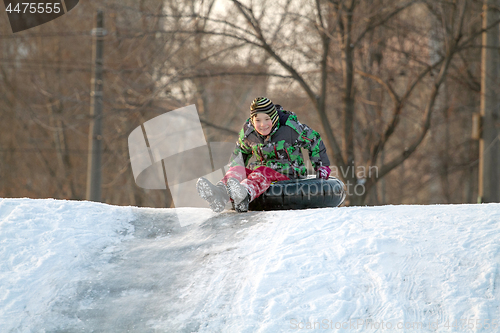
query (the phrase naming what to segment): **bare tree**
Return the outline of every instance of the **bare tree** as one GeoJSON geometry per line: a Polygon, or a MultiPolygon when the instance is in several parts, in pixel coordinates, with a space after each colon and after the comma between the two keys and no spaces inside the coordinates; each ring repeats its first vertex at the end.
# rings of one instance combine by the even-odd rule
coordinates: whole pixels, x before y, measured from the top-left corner
{"type": "Polygon", "coordinates": [[[363,1],[359,0],[302,2],[286,1],[269,9],[266,2],[254,2],[246,4],[238,0],[231,0],[240,15],[224,20],[211,20],[215,28],[204,32],[233,39],[264,51],[272,61],[288,74],[302,89],[310,99],[323,124],[323,133],[337,165],[342,171],[341,175],[351,187],[362,183],[365,190],[351,193],[350,203],[356,205],[363,204],[369,191],[377,182],[409,158],[423,142],[431,126],[431,120],[440,89],[449,73],[450,66],[456,55],[473,44],[481,30],[466,25],[465,17],[471,1],[463,0],[452,3],[426,3],[422,1],[363,1]],[[384,109],[378,120],[382,129],[379,133],[367,131],[362,150],[370,154],[356,153],[356,132],[362,131],[372,124],[366,120],[363,128],[359,128],[359,113],[355,94],[360,90],[363,77],[376,82],[390,99],[391,104],[383,103],[378,106],[384,109]],[[401,115],[410,108],[412,104],[417,104],[422,119],[418,130],[411,137],[410,141],[397,152],[389,143],[401,122],[401,115]],[[329,115],[332,107],[327,104],[337,101],[329,95],[336,85],[340,94],[340,112],[342,119],[342,135],[335,134],[329,115]],[[447,18],[440,21],[440,32],[433,41],[426,37],[434,27],[424,19],[430,13],[447,11],[447,18]],[[360,65],[358,53],[371,52],[373,59],[384,57],[394,62],[374,61],[368,69],[360,65]],[[379,44],[375,52],[367,49],[367,42],[381,30],[386,41],[379,44]],[[407,66],[403,70],[408,72],[405,82],[396,82],[392,73],[401,69],[402,64],[407,66]],[[361,167],[370,171],[370,167],[377,167],[377,171],[370,174],[353,172],[361,167]],[[380,153],[389,148],[385,159],[381,164],[380,153]],[[404,39],[401,49],[396,43],[398,38],[404,39]],[[403,27],[403,19],[408,26],[398,31],[393,30],[403,27]],[[380,64],[386,67],[382,70],[378,68],[380,64]],[[420,96],[413,96],[417,90],[420,96]]]}
{"type": "Polygon", "coordinates": [[[234,140],[241,124],[248,116],[248,104],[258,94],[268,94],[314,125],[323,127],[322,134],[339,176],[350,186],[350,204],[424,202],[430,184],[441,183],[433,201],[454,202],[468,199],[455,195],[461,187],[476,188],[472,180],[466,184],[456,183],[462,177],[473,178],[477,149],[474,143],[462,139],[468,132],[468,118],[478,102],[478,41],[482,31],[480,16],[482,3],[471,0],[440,2],[421,0],[357,0],[203,1],[108,0],[82,3],[71,12],[72,21],[61,19],[12,36],[5,23],[1,23],[0,103],[0,195],[67,198],[79,199],[84,196],[90,84],[92,16],[97,7],[104,8],[107,34],[105,45],[103,196],[108,203],[156,206],[170,206],[169,196],[160,191],[145,191],[134,185],[126,143],[130,131],[155,116],[194,102],[198,107],[209,141],[234,140]],[[287,95],[290,104],[279,99],[287,95]],[[384,186],[376,186],[382,178],[384,186]]]}

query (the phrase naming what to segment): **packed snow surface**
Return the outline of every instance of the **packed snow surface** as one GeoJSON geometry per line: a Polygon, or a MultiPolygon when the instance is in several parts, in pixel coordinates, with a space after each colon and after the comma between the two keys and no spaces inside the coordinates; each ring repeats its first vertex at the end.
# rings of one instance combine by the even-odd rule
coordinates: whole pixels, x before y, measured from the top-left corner
{"type": "Polygon", "coordinates": [[[236,213],[228,210],[218,215],[202,208],[158,209],[113,206],[88,202],[52,200],[0,199],[0,332],[323,332],[499,332],[500,308],[500,204],[469,205],[354,207],[285,211],[236,213]],[[196,222],[184,227],[179,223],[179,215],[191,217],[196,222]]]}

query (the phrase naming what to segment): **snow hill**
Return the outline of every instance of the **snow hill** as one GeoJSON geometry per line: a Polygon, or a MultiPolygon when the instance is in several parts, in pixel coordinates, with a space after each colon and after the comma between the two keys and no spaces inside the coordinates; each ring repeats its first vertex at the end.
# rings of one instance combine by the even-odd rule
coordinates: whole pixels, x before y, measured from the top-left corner
{"type": "Polygon", "coordinates": [[[98,203],[56,200],[0,199],[0,332],[323,332],[500,332],[500,204],[476,205],[410,206],[316,209],[295,211],[238,213],[226,211],[219,215],[202,208],[185,209],[181,212],[203,222],[180,227],[176,209],[152,209],[112,206],[98,203]]]}

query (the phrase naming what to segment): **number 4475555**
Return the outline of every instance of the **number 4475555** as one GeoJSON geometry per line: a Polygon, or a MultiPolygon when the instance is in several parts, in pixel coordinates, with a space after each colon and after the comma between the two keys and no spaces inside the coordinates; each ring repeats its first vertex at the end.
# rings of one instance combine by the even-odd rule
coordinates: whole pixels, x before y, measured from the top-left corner
{"type": "Polygon", "coordinates": [[[27,11],[32,14],[37,13],[41,14],[42,13],[60,13],[61,11],[60,3],[44,3],[46,4],[40,3],[18,3],[13,10],[10,2],[6,9],[8,13],[16,12],[19,13],[26,13],[27,11]]]}

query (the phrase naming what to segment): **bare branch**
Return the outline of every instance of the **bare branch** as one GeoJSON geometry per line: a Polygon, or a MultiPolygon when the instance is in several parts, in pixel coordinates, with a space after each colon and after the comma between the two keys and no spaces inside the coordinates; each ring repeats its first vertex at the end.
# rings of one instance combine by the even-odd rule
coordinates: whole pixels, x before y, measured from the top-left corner
{"type": "Polygon", "coordinates": [[[359,44],[363,39],[366,34],[370,31],[385,24],[386,23],[391,19],[402,11],[414,4],[418,2],[420,2],[416,0],[410,0],[405,3],[399,7],[398,7],[388,14],[383,18],[380,20],[369,25],[362,31],[358,37],[353,43],[356,46],[360,45],[359,44]]]}
{"type": "MultiPolygon", "coordinates": [[[[435,81],[427,104],[424,113],[424,119],[423,128],[421,132],[414,142],[400,155],[381,167],[381,170],[379,176],[380,178],[384,176],[407,159],[417,148],[422,142],[430,128],[431,122],[431,118],[433,107],[439,92],[439,89],[447,74],[451,61],[458,50],[457,45],[459,41],[456,37],[461,34],[462,25],[459,25],[457,33],[453,36],[450,42],[450,46],[442,64],[438,76],[435,81]]],[[[459,16],[459,22],[463,22],[463,17],[465,14],[465,6],[463,6],[459,16]]],[[[376,181],[376,179],[372,179],[372,181],[376,181]]]]}
{"type": "Polygon", "coordinates": [[[371,79],[375,81],[381,85],[386,89],[394,103],[396,105],[401,103],[401,100],[390,84],[386,82],[379,77],[362,71],[356,68],[355,72],[360,75],[371,79]]]}
{"type": "Polygon", "coordinates": [[[240,11],[255,30],[259,39],[262,44],[252,43],[257,46],[258,46],[266,51],[284,68],[288,71],[291,75],[300,85],[304,89],[317,108],[317,95],[313,92],[311,88],[305,81],[301,75],[295,69],[276,53],[272,47],[268,44],[263,35],[259,25],[246,11],[248,11],[248,8],[244,6],[237,0],[232,0],[237,6],[240,11]]]}

